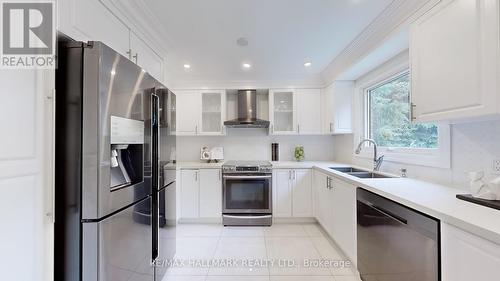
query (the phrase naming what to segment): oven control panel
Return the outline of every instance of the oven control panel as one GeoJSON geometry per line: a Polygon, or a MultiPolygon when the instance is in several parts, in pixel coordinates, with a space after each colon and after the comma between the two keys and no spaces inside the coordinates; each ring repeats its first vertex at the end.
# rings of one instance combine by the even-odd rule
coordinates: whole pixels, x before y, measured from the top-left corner
{"type": "Polygon", "coordinates": [[[234,166],[224,165],[222,168],[223,173],[272,173],[272,166],[234,166]]]}

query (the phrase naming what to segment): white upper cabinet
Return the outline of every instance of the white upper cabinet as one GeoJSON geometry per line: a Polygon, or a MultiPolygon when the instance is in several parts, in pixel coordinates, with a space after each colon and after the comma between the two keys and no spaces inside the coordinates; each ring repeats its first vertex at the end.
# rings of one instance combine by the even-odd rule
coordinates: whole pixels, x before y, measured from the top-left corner
{"type": "Polygon", "coordinates": [[[269,95],[269,106],[270,110],[269,114],[270,122],[270,133],[273,134],[278,135],[297,134],[298,130],[297,125],[297,109],[296,92],[291,89],[287,89],[283,90],[270,90],[269,95]]]}
{"type": "Polygon", "coordinates": [[[442,281],[485,281],[496,280],[500,273],[500,245],[481,238],[472,234],[442,222],[441,227],[441,257],[442,281]]]}
{"type": "Polygon", "coordinates": [[[226,95],[224,90],[175,90],[177,111],[177,126],[176,135],[224,135],[225,131],[224,130],[223,124],[226,114],[226,95]]]}
{"type": "Polygon", "coordinates": [[[199,134],[210,135],[220,135],[224,133],[223,123],[225,119],[226,105],[226,100],[225,91],[221,90],[211,90],[209,91],[203,91],[200,93],[201,105],[200,127],[199,134]]]}
{"type": "Polygon", "coordinates": [[[499,9],[497,0],[442,0],[422,16],[412,23],[410,37],[411,97],[413,105],[413,117],[418,121],[428,121],[451,120],[486,116],[500,113],[499,106],[499,97],[497,82],[499,78],[497,70],[499,63],[498,49],[499,35],[499,25],[498,21],[499,9]]]}
{"type": "Polygon", "coordinates": [[[321,93],[320,89],[302,89],[297,91],[297,106],[296,106],[298,110],[297,115],[298,115],[297,122],[297,131],[299,134],[310,135],[318,135],[322,133],[321,102],[321,93]]]}
{"type": "Polygon", "coordinates": [[[323,113],[322,132],[325,134],[345,134],[352,133],[352,112],[354,89],[354,82],[350,81],[336,81],[322,90],[322,105],[321,109],[323,113]]]}
{"type": "Polygon", "coordinates": [[[198,123],[200,108],[200,100],[198,91],[186,90],[173,91],[176,95],[176,117],[177,121],[176,128],[176,135],[196,135],[198,131],[198,123]]]}
{"type": "Polygon", "coordinates": [[[58,30],[78,41],[101,41],[122,55],[136,63],[158,80],[164,82],[163,67],[163,60],[161,56],[151,48],[139,34],[129,28],[132,24],[123,19],[118,18],[112,11],[99,0],[66,0],[57,2],[58,14],[58,30]]]}
{"type": "Polygon", "coordinates": [[[313,135],[322,134],[322,128],[321,91],[318,89],[301,89],[297,90],[289,89],[281,90],[270,90],[269,95],[269,103],[270,133],[274,135],[294,135],[298,134],[307,135],[313,135]]]}
{"type": "Polygon", "coordinates": [[[116,17],[98,0],[88,0],[84,1],[76,0],[67,0],[65,1],[58,1],[57,5],[58,9],[59,24],[58,29],[75,40],[86,41],[101,41],[123,55],[128,57],[129,43],[129,28],[125,25],[116,17]]]}
{"type": "Polygon", "coordinates": [[[143,68],[155,78],[160,81],[164,80],[163,79],[163,59],[158,55],[141,39],[133,32],[130,32],[130,49],[129,54],[131,58],[135,63],[143,68]]]}

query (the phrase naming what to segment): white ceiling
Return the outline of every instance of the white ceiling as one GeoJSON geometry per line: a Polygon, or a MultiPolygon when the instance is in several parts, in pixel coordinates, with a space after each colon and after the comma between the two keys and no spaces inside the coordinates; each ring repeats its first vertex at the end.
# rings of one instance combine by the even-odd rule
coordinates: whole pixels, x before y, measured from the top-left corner
{"type": "Polygon", "coordinates": [[[148,0],[148,7],[156,17],[166,41],[169,53],[167,58],[166,67],[169,80],[178,82],[199,81],[235,81],[244,82],[265,81],[308,81],[320,80],[320,74],[330,62],[390,4],[393,0],[204,0],[148,0]],[[236,46],[236,40],[240,37],[248,38],[249,44],[245,47],[236,46]],[[241,66],[244,61],[252,65],[251,70],[243,70],[241,66]],[[303,64],[306,60],[312,62],[312,66],[306,69],[303,64]],[[188,62],[192,67],[187,72],[182,66],[188,62]]]}

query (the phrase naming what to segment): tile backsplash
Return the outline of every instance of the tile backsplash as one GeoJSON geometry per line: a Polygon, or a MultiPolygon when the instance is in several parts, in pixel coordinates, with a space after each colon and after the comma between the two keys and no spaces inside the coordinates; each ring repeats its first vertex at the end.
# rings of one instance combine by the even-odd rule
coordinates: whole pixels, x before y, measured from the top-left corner
{"type": "Polygon", "coordinates": [[[271,143],[276,142],[280,144],[280,160],[285,161],[294,160],[294,149],[296,145],[300,145],[304,146],[305,154],[305,160],[333,160],[333,136],[270,136],[265,129],[228,129],[227,136],[181,136],[177,138],[177,153],[179,161],[199,161],[200,157],[200,147],[205,146],[212,147],[221,145],[224,149],[224,156],[225,160],[271,160],[271,143]]]}

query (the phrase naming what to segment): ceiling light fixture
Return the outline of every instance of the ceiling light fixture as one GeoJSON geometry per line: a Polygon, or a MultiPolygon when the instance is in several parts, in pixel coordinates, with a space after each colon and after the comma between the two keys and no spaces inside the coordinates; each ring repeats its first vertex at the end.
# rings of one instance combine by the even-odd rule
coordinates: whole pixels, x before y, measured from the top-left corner
{"type": "Polygon", "coordinates": [[[310,62],[305,62],[304,65],[305,67],[309,67],[313,64],[310,62]]]}
{"type": "Polygon", "coordinates": [[[247,69],[251,68],[251,64],[248,63],[244,63],[242,64],[243,68],[247,69]]]}
{"type": "Polygon", "coordinates": [[[191,65],[189,64],[185,64],[182,66],[186,69],[190,69],[191,67],[191,65]]]}

